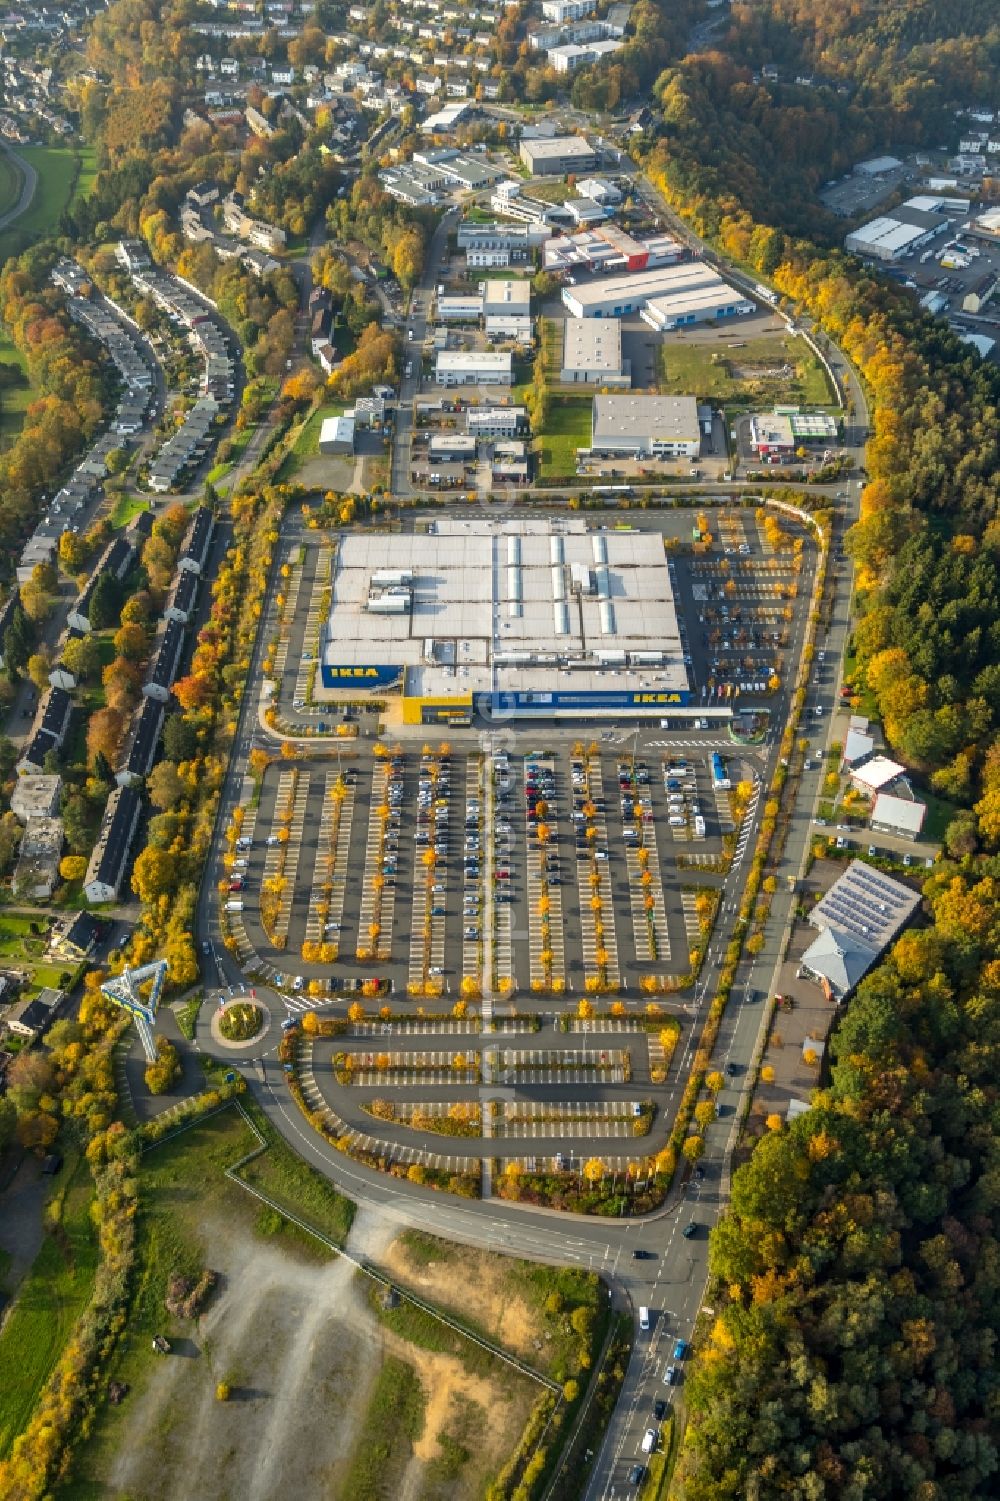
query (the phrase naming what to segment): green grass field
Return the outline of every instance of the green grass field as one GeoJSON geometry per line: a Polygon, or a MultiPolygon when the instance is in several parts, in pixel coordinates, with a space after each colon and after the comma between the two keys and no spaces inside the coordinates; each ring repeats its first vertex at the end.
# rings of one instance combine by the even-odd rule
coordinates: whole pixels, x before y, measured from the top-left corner
{"type": "Polygon", "coordinates": [[[25,384],[4,389],[0,395],[0,448],[7,447],[18,435],[23,427],[25,411],[35,396],[35,391],[27,381],[27,367],[25,358],[4,332],[0,329],[0,362],[17,366],[25,376],[25,384]]]}
{"type": "Polygon", "coordinates": [[[6,153],[2,152],[0,156],[0,214],[6,213],[16,205],[22,188],[22,179],[20,171],[6,153]]]}
{"type": "Polygon", "coordinates": [[[287,456],[281,472],[282,480],[289,479],[306,463],[319,456],[319,439],[323,422],[329,417],[342,415],[346,408],[343,404],[327,404],[316,409],[307,419],[287,456]]]}
{"type": "Polygon", "coordinates": [[[110,523],[113,529],[122,529],[138,514],[149,509],[149,502],[142,498],[123,492],[116,499],[110,514],[110,523]]]}
{"type": "Polygon", "coordinates": [[[355,1444],[343,1494],[351,1496],[356,1501],[376,1501],[396,1492],[412,1453],[414,1440],[419,1437],[423,1425],[424,1403],[423,1393],[414,1368],[406,1361],[390,1355],[386,1360],[376,1379],[362,1427],[355,1444]]]}
{"type": "Polygon", "coordinates": [[[816,406],[831,405],[832,396],[823,367],[803,339],[774,334],[740,340],[738,327],[734,325],[730,341],[680,342],[676,335],[668,335],[662,349],[660,389],[669,394],[690,394],[734,405],[758,405],[762,402],[816,406]],[[753,374],[743,375],[748,368],[753,374]]]}
{"type": "Polygon", "coordinates": [[[53,1232],[47,1235],[33,1266],[22,1283],[15,1304],[0,1335],[0,1457],[7,1454],[15,1437],[23,1429],[45,1382],[91,1292],[97,1261],[96,1237],[88,1214],[93,1190],[84,1159],[77,1157],[73,1163],[68,1159],[61,1178],[57,1179],[54,1198],[62,1204],[53,1232]]]}
{"type": "Polygon", "coordinates": [[[549,418],[544,432],[535,445],[540,457],[541,477],[574,477],[576,470],[576,449],[590,447],[592,400],[591,396],[554,396],[551,403],[549,418]]]}
{"type": "Polygon", "coordinates": [[[69,146],[51,147],[20,147],[19,154],[37,171],[38,179],[34,197],[26,212],[0,233],[0,262],[29,244],[56,234],[61,216],[72,198],[80,164],[80,156],[78,150],[69,146]]]}
{"type": "Polygon", "coordinates": [[[80,160],[80,170],[72,197],[73,206],[89,197],[97,177],[97,155],[96,148],[91,145],[85,145],[78,148],[78,153],[80,160]]]}

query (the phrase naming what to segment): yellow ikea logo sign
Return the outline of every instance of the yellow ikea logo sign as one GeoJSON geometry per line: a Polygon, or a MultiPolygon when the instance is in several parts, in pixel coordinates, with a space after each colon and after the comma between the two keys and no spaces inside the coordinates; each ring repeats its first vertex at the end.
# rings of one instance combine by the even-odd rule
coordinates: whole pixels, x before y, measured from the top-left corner
{"type": "Polygon", "coordinates": [[[633,695],[633,703],[640,704],[660,705],[665,704],[678,704],[682,702],[681,697],[678,693],[644,693],[633,695]]]}
{"type": "Polygon", "coordinates": [[[358,668],[342,668],[332,669],[332,675],[339,678],[364,679],[377,678],[379,674],[378,669],[373,667],[362,667],[358,668]]]}

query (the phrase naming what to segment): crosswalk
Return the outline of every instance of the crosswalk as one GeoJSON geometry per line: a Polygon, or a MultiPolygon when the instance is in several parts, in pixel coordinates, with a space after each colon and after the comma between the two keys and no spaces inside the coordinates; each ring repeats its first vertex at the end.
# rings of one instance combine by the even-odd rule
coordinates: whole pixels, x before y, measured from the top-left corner
{"type": "Polygon", "coordinates": [[[331,1003],[331,997],[327,996],[312,997],[305,995],[289,995],[283,994],[282,997],[286,1010],[290,1016],[300,1015],[331,1003]]]}
{"type": "Polygon", "coordinates": [[[741,826],[733,858],[733,869],[737,868],[743,860],[750,836],[757,804],[760,794],[762,783],[757,779],[741,826]]]}
{"type": "Polygon", "coordinates": [[[646,743],[651,746],[658,748],[676,748],[701,747],[719,750],[730,748],[731,744],[727,737],[699,738],[687,736],[679,737],[655,739],[646,743]]]}

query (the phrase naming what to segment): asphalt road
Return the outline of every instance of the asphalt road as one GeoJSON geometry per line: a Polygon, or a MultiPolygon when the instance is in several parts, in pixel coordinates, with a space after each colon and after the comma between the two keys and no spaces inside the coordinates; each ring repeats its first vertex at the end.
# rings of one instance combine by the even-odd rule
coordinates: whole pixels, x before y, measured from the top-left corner
{"type": "Polygon", "coordinates": [[[0,229],[4,228],[19,218],[28,208],[33,200],[37,185],[37,173],[34,167],[8,145],[0,141],[0,147],[21,174],[21,190],[17,203],[10,209],[0,216],[0,229]]]}
{"type": "Polygon", "coordinates": [[[420,385],[423,344],[430,320],[439,267],[447,249],[448,236],[459,213],[458,206],[453,206],[445,214],[436,228],[428,249],[424,273],[412,293],[406,324],[406,337],[404,343],[404,373],[401,379],[393,441],[391,471],[391,487],[393,495],[408,496],[413,493],[410,476],[414,400],[420,385]],[[408,364],[411,373],[405,373],[408,364]]]}

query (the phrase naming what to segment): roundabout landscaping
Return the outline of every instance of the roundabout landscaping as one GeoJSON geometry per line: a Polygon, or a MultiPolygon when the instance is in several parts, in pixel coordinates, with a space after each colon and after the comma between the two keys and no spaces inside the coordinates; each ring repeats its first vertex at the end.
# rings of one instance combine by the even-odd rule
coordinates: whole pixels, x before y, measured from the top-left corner
{"type": "Polygon", "coordinates": [[[213,1041],[225,1048],[242,1048],[259,1040],[267,1034],[271,1021],[269,1010],[258,1002],[234,1001],[212,1013],[211,1030],[213,1041]]]}

